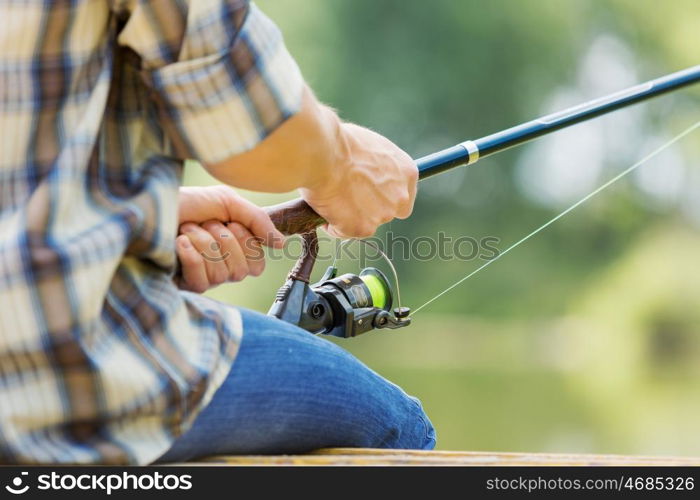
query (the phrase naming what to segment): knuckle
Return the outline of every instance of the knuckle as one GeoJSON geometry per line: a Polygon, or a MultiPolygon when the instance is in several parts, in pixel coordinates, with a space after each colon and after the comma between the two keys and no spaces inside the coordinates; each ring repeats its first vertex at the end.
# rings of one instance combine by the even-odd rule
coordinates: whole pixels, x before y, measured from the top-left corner
{"type": "Polygon", "coordinates": [[[224,261],[218,263],[210,269],[209,275],[209,279],[211,283],[215,284],[219,284],[223,283],[228,279],[229,271],[224,261]]]}
{"type": "Polygon", "coordinates": [[[189,233],[195,230],[196,230],[197,225],[195,223],[189,222],[185,222],[187,223],[184,223],[179,226],[179,230],[181,234],[189,233]]]}
{"type": "Polygon", "coordinates": [[[191,249],[188,236],[181,235],[176,238],[175,243],[175,250],[178,257],[180,261],[186,260],[192,252],[191,249]]]}
{"type": "Polygon", "coordinates": [[[201,246],[206,245],[214,241],[214,240],[210,234],[200,228],[194,229],[187,232],[186,235],[195,246],[201,246]]]}
{"type": "Polygon", "coordinates": [[[228,228],[235,237],[239,239],[243,238],[246,235],[247,231],[243,225],[237,222],[233,222],[228,224],[228,228]]]}
{"type": "Polygon", "coordinates": [[[220,222],[216,221],[208,221],[203,223],[202,224],[202,228],[208,232],[211,236],[218,237],[226,229],[220,222]]]}
{"type": "Polygon", "coordinates": [[[220,273],[216,272],[211,278],[210,281],[212,285],[219,285],[225,283],[228,279],[228,272],[224,273],[220,273]]]}

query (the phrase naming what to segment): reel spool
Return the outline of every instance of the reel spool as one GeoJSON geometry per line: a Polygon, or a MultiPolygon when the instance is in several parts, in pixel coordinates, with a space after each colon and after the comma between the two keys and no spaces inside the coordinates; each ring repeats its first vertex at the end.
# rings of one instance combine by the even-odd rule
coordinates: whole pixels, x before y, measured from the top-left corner
{"type": "MultiPolygon", "coordinates": [[[[282,320],[296,325],[314,334],[322,334],[345,338],[353,337],[372,330],[385,328],[394,329],[410,325],[410,308],[402,307],[398,299],[398,306],[392,310],[393,300],[393,290],[387,277],[378,269],[371,267],[362,270],[359,275],[349,273],[338,276],[335,260],[317,283],[310,285],[309,280],[318,251],[318,244],[316,231],[302,235],[304,245],[302,254],[284,284],[279,290],[268,314],[282,320]]],[[[397,298],[399,297],[398,282],[395,270],[388,259],[376,246],[372,245],[382,254],[392,268],[397,286],[397,298]]],[[[364,244],[371,244],[359,239],[364,244]]]]}

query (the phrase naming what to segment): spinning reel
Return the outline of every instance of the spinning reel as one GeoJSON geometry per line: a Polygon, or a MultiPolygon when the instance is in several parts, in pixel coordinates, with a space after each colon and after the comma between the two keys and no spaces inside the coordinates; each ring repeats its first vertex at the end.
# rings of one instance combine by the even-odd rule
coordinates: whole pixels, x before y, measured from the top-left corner
{"type": "MultiPolygon", "coordinates": [[[[345,274],[338,276],[335,260],[317,283],[309,284],[310,277],[318,251],[318,242],[316,230],[302,235],[303,247],[302,253],[287,279],[278,292],[268,314],[298,326],[314,334],[323,334],[346,338],[353,337],[375,329],[395,329],[410,325],[409,308],[401,307],[399,298],[398,305],[392,312],[393,293],[389,281],[381,271],[370,267],[361,271],[359,275],[345,274]]],[[[371,244],[360,240],[364,244],[371,244]]],[[[392,266],[395,279],[396,274],[392,266]]]]}

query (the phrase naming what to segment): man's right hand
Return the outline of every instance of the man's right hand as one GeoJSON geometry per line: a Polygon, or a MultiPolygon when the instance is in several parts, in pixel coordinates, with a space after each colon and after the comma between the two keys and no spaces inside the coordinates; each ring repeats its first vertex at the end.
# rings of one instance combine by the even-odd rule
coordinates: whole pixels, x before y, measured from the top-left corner
{"type": "Polygon", "coordinates": [[[416,194],[418,175],[417,167],[411,157],[388,139],[366,128],[349,123],[339,123],[338,156],[332,167],[311,187],[301,189],[302,197],[328,222],[326,229],[330,234],[340,237],[367,237],[373,235],[379,225],[397,218],[406,218],[411,214],[416,194]]]}
{"type": "Polygon", "coordinates": [[[206,165],[211,174],[224,183],[250,190],[269,192],[286,192],[299,188],[303,197],[316,211],[328,221],[328,232],[341,237],[370,237],[378,226],[395,218],[407,218],[411,213],[416,193],[417,167],[407,154],[385,137],[361,126],[342,122],[334,110],[320,103],[308,87],[304,90],[301,109],[251,150],[229,158],[219,163],[206,165]]]}

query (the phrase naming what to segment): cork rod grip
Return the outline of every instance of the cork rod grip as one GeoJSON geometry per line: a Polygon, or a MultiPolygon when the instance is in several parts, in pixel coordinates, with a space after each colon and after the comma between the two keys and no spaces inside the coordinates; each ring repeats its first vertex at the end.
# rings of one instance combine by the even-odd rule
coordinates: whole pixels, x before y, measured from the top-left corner
{"type": "Polygon", "coordinates": [[[308,233],[325,223],[325,220],[312,209],[303,199],[299,198],[294,200],[265,208],[276,228],[285,235],[302,234],[308,233]]]}

